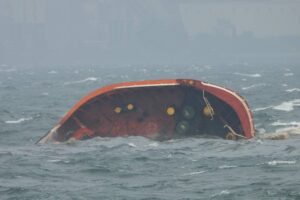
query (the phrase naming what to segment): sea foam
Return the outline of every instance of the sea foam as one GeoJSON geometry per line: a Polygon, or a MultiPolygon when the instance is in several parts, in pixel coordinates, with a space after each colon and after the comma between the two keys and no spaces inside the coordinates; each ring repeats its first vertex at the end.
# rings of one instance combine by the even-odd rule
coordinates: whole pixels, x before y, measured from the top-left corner
{"type": "Polygon", "coordinates": [[[295,74],[293,73],[285,73],[284,76],[293,76],[295,74]]]}
{"type": "Polygon", "coordinates": [[[266,110],[274,107],[272,106],[268,106],[266,107],[261,107],[253,109],[253,112],[256,112],[266,110]]]}
{"type": "Polygon", "coordinates": [[[296,100],[288,101],[284,102],[279,105],[273,107],[273,109],[283,111],[289,112],[294,110],[294,107],[296,107],[300,106],[300,99],[294,99],[296,100]]]}
{"type": "Polygon", "coordinates": [[[266,86],[266,84],[262,83],[260,84],[254,84],[246,87],[242,87],[242,90],[247,90],[258,87],[262,86],[266,86]]]}
{"type": "Polygon", "coordinates": [[[296,161],[284,161],[278,160],[275,160],[267,162],[267,164],[272,166],[281,165],[287,165],[296,164],[296,161]]]}
{"type": "Polygon", "coordinates": [[[270,125],[275,126],[299,126],[300,128],[300,122],[293,121],[291,122],[287,122],[278,121],[274,122],[270,125]]]}
{"type": "Polygon", "coordinates": [[[57,74],[58,72],[54,70],[50,71],[49,70],[48,74],[57,74]]]}
{"type": "Polygon", "coordinates": [[[300,92],[300,89],[298,88],[294,88],[290,89],[288,89],[285,91],[291,93],[294,92],[300,92]]]}
{"type": "Polygon", "coordinates": [[[199,174],[202,174],[208,171],[195,171],[197,172],[192,172],[183,174],[183,176],[191,176],[199,174]]]}
{"type": "Polygon", "coordinates": [[[211,196],[212,197],[214,198],[220,196],[229,195],[230,193],[230,191],[226,190],[222,190],[222,191],[211,196]]]}
{"type": "Polygon", "coordinates": [[[5,123],[10,124],[16,124],[31,120],[34,119],[30,117],[28,118],[21,118],[17,120],[9,120],[5,121],[5,123]]]}
{"type": "Polygon", "coordinates": [[[233,74],[238,75],[248,77],[258,78],[261,77],[261,74],[251,74],[239,73],[237,72],[233,74]]]}
{"type": "Polygon", "coordinates": [[[288,133],[290,135],[299,135],[300,133],[300,122],[293,121],[289,122],[275,121],[277,122],[274,122],[270,125],[277,127],[281,127],[279,128],[274,132],[277,133],[288,133]]]}
{"type": "Polygon", "coordinates": [[[89,82],[97,81],[99,79],[95,77],[89,77],[87,78],[82,80],[69,82],[65,82],[64,85],[78,84],[82,83],[89,82]]]}
{"type": "Polygon", "coordinates": [[[217,167],[220,169],[226,169],[235,168],[239,166],[231,165],[224,165],[217,167]]]}

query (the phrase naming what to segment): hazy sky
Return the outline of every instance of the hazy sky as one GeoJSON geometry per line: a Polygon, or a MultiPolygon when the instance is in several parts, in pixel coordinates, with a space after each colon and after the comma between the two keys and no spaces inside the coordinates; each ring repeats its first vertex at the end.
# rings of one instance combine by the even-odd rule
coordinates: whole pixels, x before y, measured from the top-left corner
{"type": "Polygon", "coordinates": [[[274,61],[291,60],[299,61],[300,49],[300,0],[0,0],[0,63],[31,64],[72,64],[157,63],[193,63],[211,61],[245,60],[245,59],[274,61]]]}
{"type": "Polygon", "coordinates": [[[191,1],[188,3],[182,3],[180,7],[184,24],[189,35],[195,35],[199,33],[212,33],[219,24],[218,22],[222,19],[222,21],[227,21],[234,25],[238,34],[247,31],[251,31],[256,37],[277,36],[282,36],[286,35],[293,36],[300,36],[300,0],[262,0],[258,1],[252,0],[238,0],[234,1],[230,0],[218,1],[200,1],[191,1]]]}

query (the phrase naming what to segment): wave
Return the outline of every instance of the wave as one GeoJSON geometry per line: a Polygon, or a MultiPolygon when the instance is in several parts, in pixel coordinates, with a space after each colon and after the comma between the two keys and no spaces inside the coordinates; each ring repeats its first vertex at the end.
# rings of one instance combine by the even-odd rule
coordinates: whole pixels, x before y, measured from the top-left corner
{"type": "Polygon", "coordinates": [[[265,110],[273,108],[273,106],[268,106],[266,107],[261,107],[254,109],[253,108],[253,112],[256,112],[265,110]]]}
{"type": "Polygon", "coordinates": [[[292,160],[294,161],[288,161],[278,160],[275,160],[267,162],[267,164],[272,166],[281,165],[279,164],[283,165],[281,164],[287,165],[296,164],[296,161],[292,160]]]}
{"type": "Polygon", "coordinates": [[[63,160],[58,159],[54,159],[52,160],[47,160],[47,162],[54,163],[61,162],[63,160]]]}
{"type": "Polygon", "coordinates": [[[230,191],[226,190],[222,190],[222,191],[211,196],[211,197],[215,198],[215,197],[227,195],[231,194],[230,191]]]}
{"type": "Polygon", "coordinates": [[[4,122],[7,124],[16,124],[21,123],[27,121],[29,121],[33,119],[34,118],[31,117],[27,118],[21,118],[17,120],[8,120],[4,122]]]}
{"type": "Polygon", "coordinates": [[[255,84],[250,86],[244,87],[242,87],[242,90],[247,90],[258,87],[262,86],[266,86],[266,84],[262,83],[260,84],[255,84]]]}
{"type": "Polygon", "coordinates": [[[273,107],[273,109],[283,111],[289,112],[294,110],[294,107],[300,106],[300,99],[294,99],[296,100],[288,101],[284,102],[279,105],[273,107]]]}
{"type": "Polygon", "coordinates": [[[294,92],[300,92],[300,89],[298,88],[294,88],[290,89],[288,89],[285,91],[291,93],[294,92]]]}
{"type": "Polygon", "coordinates": [[[9,72],[7,73],[12,72],[18,71],[17,70],[17,69],[5,64],[0,64],[0,72],[9,72]]]}
{"type": "Polygon", "coordinates": [[[293,76],[295,74],[293,73],[285,73],[284,76],[293,76]]]}
{"type": "MultiPolygon", "coordinates": [[[[263,128],[256,128],[256,132],[262,134],[266,133],[266,130],[263,128]]],[[[256,127],[260,126],[256,124],[256,127]]]]}
{"type": "Polygon", "coordinates": [[[291,122],[287,122],[278,121],[274,122],[270,125],[275,126],[299,126],[300,128],[300,122],[293,121],[291,122]]]}
{"type": "Polygon", "coordinates": [[[158,147],[160,145],[156,142],[152,143],[151,143],[147,146],[152,147],[158,147]]]}
{"type": "Polygon", "coordinates": [[[277,127],[281,127],[277,129],[276,129],[275,133],[287,133],[289,135],[299,135],[300,133],[300,122],[293,121],[289,122],[285,122],[278,121],[274,122],[270,125],[277,127]]]}
{"type": "Polygon", "coordinates": [[[208,171],[195,171],[197,172],[192,172],[183,174],[183,176],[193,176],[194,175],[206,173],[208,171]]]}
{"type": "Polygon", "coordinates": [[[49,93],[45,92],[41,93],[42,96],[49,96],[49,93]]]}
{"type": "Polygon", "coordinates": [[[249,74],[239,73],[237,72],[233,74],[243,76],[257,78],[261,77],[261,74],[249,74]]]}
{"type": "Polygon", "coordinates": [[[253,109],[253,112],[263,111],[264,110],[271,109],[283,111],[289,112],[294,110],[294,107],[296,107],[300,106],[300,99],[295,99],[295,100],[283,102],[280,104],[275,106],[269,105],[271,106],[261,107],[253,109]]]}
{"type": "Polygon", "coordinates": [[[57,74],[58,72],[54,70],[50,71],[49,70],[48,74],[57,74]]]}
{"type": "Polygon", "coordinates": [[[260,135],[261,140],[262,139],[279,140],[283,140],[287,139],[292,136],[299,136],[300,134],[300,122],[296,122],[294,121],[290,122],[286,122],[276,121],[278,122],[274,122],[270,125],[277,127],[276,128],[275,132],[269,133],[264,133],[260,135]],[[277,128],[278,127],[280,128],[277,128]]]}
{"type": "Polygon", "coordinates": [[[128,143],[128,146],[132,147],[136,147],[138,146],[133,143],[128,143]]]}
{"type": "Polygon", "coordinates": [[[277,127],[277,126],[281,127],[275,130],[275,132],[270,133],[266,133],[262,134],[260,138],[263,139],[279,140],[283,140],[287,139],[291,136],[299,136],[300,134],[300,122],[282,122],[278,121],[271,124],[272,125],[277,127]]]}
{"type": "Polygon", "coordinates": [[[217,167],[220,169],[226,169],[235,168],[239,166],[231,165],[233,166],[229,165],[224,165],[217,167]]]}
{"type": "Polygon", "coordinates": [[[64,85],[78,84],[82,83],[89,82],[97,81],[99,79],[95,77],[89,77],[87,78],[82,80],[70,82],[65,82],[64,85]]]}

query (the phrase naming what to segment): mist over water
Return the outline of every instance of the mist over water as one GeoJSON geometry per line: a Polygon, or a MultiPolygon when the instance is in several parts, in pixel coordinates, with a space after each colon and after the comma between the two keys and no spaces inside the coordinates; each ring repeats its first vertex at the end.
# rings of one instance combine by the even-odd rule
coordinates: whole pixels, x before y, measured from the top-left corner
{"type": "Polygon", "coordinates": [[[237,65],[143,66],[117,67],[113,68],[90,66],[79,67],[19,68],[12,66],[1,67],[0,76],[1,113],[0,118],[1,129],[0,152],[0,199],[145,199],[149,198],[164,199],[272,199],[276,198],[295,199],[300,198],[298,173],[300,168],[300,160],[299,137],[293,136],[285,140],[277,141],[258,139],[236,141],[228,141],[220,139],[190,138],[159,142],[140,137],[116,138],[97,138],[86,141],[80,141],[70,144],[57,144],[35,145],[34,143],[43,135],[82,97],[93,90],[115,82],[150,79],[173,78],[194,78],[234,89],[247,99],[253,111],[258,135],[265,135],[285,128],[300,127],[299,101],[300,97],[298,78],[300,74],[299,66],[271,66],[259,65],[255,66],[241,64],[237,65]]]}
{"type": "Polygon", "coordinates": [[[231,0],[86,0],[0,0],[0,199],[54,199],[226,199],[300,199],[300,154],[300,136],[292,135],[286,140],[276,140],[259,139],[274,132],[300,127],[300,16],[299,12],[300,0],[270,0],[266,1],[244,0],[235,1],[231,0]],[[71,143],[36,145],[35,142],[57,123],[62,116],[81,98],[89,92],[112,83],[128,81],[171,78],[189,78],[205,81],[235,90],[246,98],[253,112],[258,137],[250,140],[231,141],[193,137],[159,142],[140,137],[114,138],[99,138],[71,143]]]}
{"type": "Polygon", "coordinates": [[[288,0],[282,1],[274,0],[264,1],[244,0],[234,1],[230,0],[216,1],[200,0],[202,1],[187,0],[49,0],[0,0],[0,64],[8,64],[25,66],[72,65],[93,65],[160,64],[181,64],[208,63],[218,64],[247,62],[280,64],[287,63],[299,63],[300,41],[300,15],[298,11],[300,4],[299,0],[288,0]]]}

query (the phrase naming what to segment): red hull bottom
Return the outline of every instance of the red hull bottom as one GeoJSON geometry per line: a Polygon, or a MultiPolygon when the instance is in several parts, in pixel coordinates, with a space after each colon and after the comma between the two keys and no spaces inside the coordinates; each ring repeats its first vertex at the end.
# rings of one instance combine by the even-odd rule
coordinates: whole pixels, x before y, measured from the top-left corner
{"type": "Polygon", "coordinates": [[[223,88],[214,90],[209,90],[208,86],[204,87],[203,83],[199,81],[189,80],[176,80],[176,82],[168,83],[163,82],[155,84],[138,84],[144,82],[133,82],[131,86],[127,84],[114,86],[111,90],[105,88],[98,90],[99,95],[92,93],[83,99],[63,118],[61,122],[44,137],[39,141],[42,143],[50,140],[53,141],[63,142],[73,138],[79,140],[87,139],[95,137],[140,136],[161,140],[173,138],[200,135],[207,135],[216,136],[229,139],[236,139],[240,137],[251,138],[254,133],[253,131],[252,116],[245,102],[242,98],[231,91],[223,88]],[[238,112],[249,112],[250,114],[244,113],[238,112]]]}

